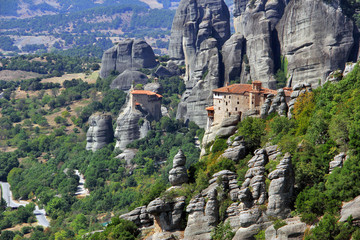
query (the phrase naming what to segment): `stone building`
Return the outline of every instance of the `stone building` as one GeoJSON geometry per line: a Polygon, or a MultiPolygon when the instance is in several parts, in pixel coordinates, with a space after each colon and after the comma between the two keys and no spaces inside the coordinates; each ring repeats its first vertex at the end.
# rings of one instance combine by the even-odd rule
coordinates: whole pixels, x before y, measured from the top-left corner
{"type": "Polygon", "coordinates": [[[162,95],[156,93],[151,91],[145,90],[132,90],[130,95],[131,109],[146,110],[156,121],[160,120],[161,116],[162,116],[161,111],[161,105],[162,95]]]}
{"type": "MultiPolygon", "coordinates": [[[[262,82],[258,81],[255,81],[251,84],[234,84],[213,90],[213,106],[206,108],[208,115],[208,126],[211,126],[212,123],[220,123],[226,118],[235,115],[239,115],[240,119],[244,113],[248,113],[251,111],[251,115],[259,115],[261,107],[265,102],[268,95],[276,95],[277,91],[262,87],[262,82]]],[[[290,101],[291,92],[291,88],[284,88],[286,102],[290,101]]]]}

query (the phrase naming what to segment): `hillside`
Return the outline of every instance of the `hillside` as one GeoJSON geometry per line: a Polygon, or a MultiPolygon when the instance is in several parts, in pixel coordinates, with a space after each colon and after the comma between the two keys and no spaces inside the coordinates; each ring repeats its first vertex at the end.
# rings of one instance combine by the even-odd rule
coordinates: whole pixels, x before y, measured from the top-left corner
{"type": "Polygon", "coordinates": [[[33,0],[7,1],[3,4],[9,11],[0,21],[0,181],[9,183],[14,199],[31,202],[26,207],[10,208],[6,199],[0,199],[0,239],[31,240],[103,239],[150,240],[360,240],[360,99],[360,49],[357,23],[359,4],[353,1],[286,0],[183,0],[179,1],[159,0],[128,1],[124,0],[33,0]],[[33,210],[36,206],[44,210],[51,224],[38,226],[33,210]]]}

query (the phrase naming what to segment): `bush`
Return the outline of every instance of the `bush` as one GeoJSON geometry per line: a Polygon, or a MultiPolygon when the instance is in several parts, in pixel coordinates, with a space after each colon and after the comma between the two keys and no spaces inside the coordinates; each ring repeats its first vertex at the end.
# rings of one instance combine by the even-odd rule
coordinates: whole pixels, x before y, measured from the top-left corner
{"type": "Polygon", "coordinates": [[[223,151],[228,147],[226,141],[228,140],[221,138],[216,138],[216,139],[213,145],[212,144],[211,152],[214,153],[220,152],[223,151]]]}
{"type": "Polygon", "coordinates": [[[235,235],[235,232],[233,232],[231,227],[229,221],[225,223],[223,222],[220,223],[212,230],[211,235],[211,239],[214,240],[232,240],[235,235]]]}

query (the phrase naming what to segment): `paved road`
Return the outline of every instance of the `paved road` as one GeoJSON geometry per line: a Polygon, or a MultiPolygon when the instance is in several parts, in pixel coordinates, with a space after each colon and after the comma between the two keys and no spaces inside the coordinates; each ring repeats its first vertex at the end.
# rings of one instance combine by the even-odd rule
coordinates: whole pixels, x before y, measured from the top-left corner
{"type": "MultiPolygon", "coordinates": [[[[14,201],[12,196],[12,192],[11,192],[9,183],[5,182],[0,182],[0,183],[2,190],[2,196],[3,198],[6,202],[7,203],[7,207],[11,207],[16,208],[20,206],[25,206],[29,203],[28,202],[22,201],[14,201]]],[[[44,209],[38,209],[40,208],[36,205],[35,209],[33,213],[34,213],[38,221],[39,225],[41,225],[45,227],[49,227],[50,225],[49,221],[46,218],[46,213],[44,209]]]]}

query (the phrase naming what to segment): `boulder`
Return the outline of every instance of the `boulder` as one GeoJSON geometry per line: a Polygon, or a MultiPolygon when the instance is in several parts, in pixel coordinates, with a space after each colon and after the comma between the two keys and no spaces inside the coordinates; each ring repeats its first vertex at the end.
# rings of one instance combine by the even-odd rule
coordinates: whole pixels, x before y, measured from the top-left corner
{"type": "Polygon", "coordinates": [[[150,91],[154,92],[158,94],[163,94],[163,88],[161,84],[157,82],[151,82],[153,83],[149,83],[144,86],[144,90],[150,91]]]}
{"type": "Polygon", "coordinates": [[[186,162],[186,158],[181,149],[180,149],[178,153],[175,156],[173,160],[173,168],[170,170],[169,175],[169,181],[172,186],[180,186],[184,183],[188,183],[188,179],[187,170],[185,166],[186,162]]]}
{"type": "Polygon", "coordinates": [[[112,71],[117,71],[120,73],[124,72],[126,69],[137,70],[141,68],[152,68],[156,66],[156,62],[154,53],[151,47],[143,40],[138,40],[128,39],[120,42],[116,45],[108,50],[103,54],[100,73],[100,77],[104,78],[110,75],[112,71]]]}
{"type": "Polygon", "coordinates": [[[166,78],[164,77],[170,77],[174,76],[174,73],[169,71],[167,68],[161,65],[156,69],[155,74],[158,77],[166,78]]]}
{"type": "Polygon", "coordinates": [[[89,125],[89,128],[87,132],[86,137],[87,141],[86,150],[91,150],[94,152],[102,148],[108,144],[108,143],[112,142],[114,135],[112,124],[112,119],[111,115],[107,114],[103,114],[97,113],[90,116],[88,121],[89,125]]]}
{"type": "Polygon", "coordinates": [[[358,222],[359,222],[360,218],[360,196],[359,196],[354,199],[350,201],[343,204],[341,211],[341,217],[339,221],[344,222],[346,222],[349,216],[351,215],[353,219],[354,220],[358,222]]]}
{"type": "Polygon", "coordinates": [[[331,5],[323,1],[300,0],[298,1],[290,1],[286,8],[283,16],[276,27],[281,48],[281,55],[285,56],[288,62],[288,72],[292,74],[292,84],[300,83],[306,81],[314,87],[318,86],[318,80],[321,79],[322,84],[330,72],[339,69],[344,69],[345,65],[349,58],[354,43],[353,30],[353,22],[343,14],[342,10],[339,6],[339,1],[334,1],[331,5]]]}
{"type": "Polygon", "coordinates": [[[207,202],[205,201],[205,197],[201,196],[197,196],[191,200],[189,204],[186,209],[188,213],[188,219],[184,234],[184,240],[190,240],[194,239],[201,240],[207,240],[211,238],[210,234],[213,228],[218,224],[219,212],[219,204],[217,198],[217,193],[216,188],[207,195],[207,202]]]}
{"type": "Polygon", "coordinates": [[[116,157],[116,158],[125,160],[127,165],[130,165],[131,164],[131,160],[137,155],[135,154],[139,151],[136,149],[130,149],[126,148],[122,153],[117,156],[116,157]]]}
{"type": "Polygon", "coordinates": [[[286,225],[276,230],[275,230],[273,225],[270,226],[266,229],[265,234],[265,239],[272,240],[285,240],[289,239],[296,240],[302,240],[304,236],[305,230],[306,232],[307,227],[306,223],[301,222],[299,218],[295,218],[293,219],[287,219],[286,221],[286,225]]]}
{"type": "Polygon", "coordinates": [[[333,160],[329,164],[329,173],[333,173],[331,172],[336,168],[342,168],[343,164],[346,159],[347,158],[346,153],[342,152],[341,153],[335,156],[333,160]]]}
{"type": "Polygon", "coordinates": [[[145,85],[148,81],[148,77],[144,74],[138,71],[137,71],[126,69],[126,70],[113,80],[109,87],[112,89],[117,89],[125,91],[128,91],[131,87],[136,85],[139,84],[145,85]]]}
{"type": "Polygon", "coordinates": [[[143,207],[139,207],[128,213],[121,215],[120,218],[128,220],[134,222],[139,228],[148,227],[152,225],[153,225],[154,221],[152,216],[148,214],[146,206],[141,206],[143,207]]]}
{"type": "Polygon", "coordinates": [[[147,207],[147,212],[152,215],[153,215],[155,224],[160,227],[162,231],[169,231],[180,230],[181,226],[181,222],[184,216],[185,201],[185,197],[181,196],[183,197],[178,197],[172,200],[168,201],[158,198],[149,203],[147,207]]]}

